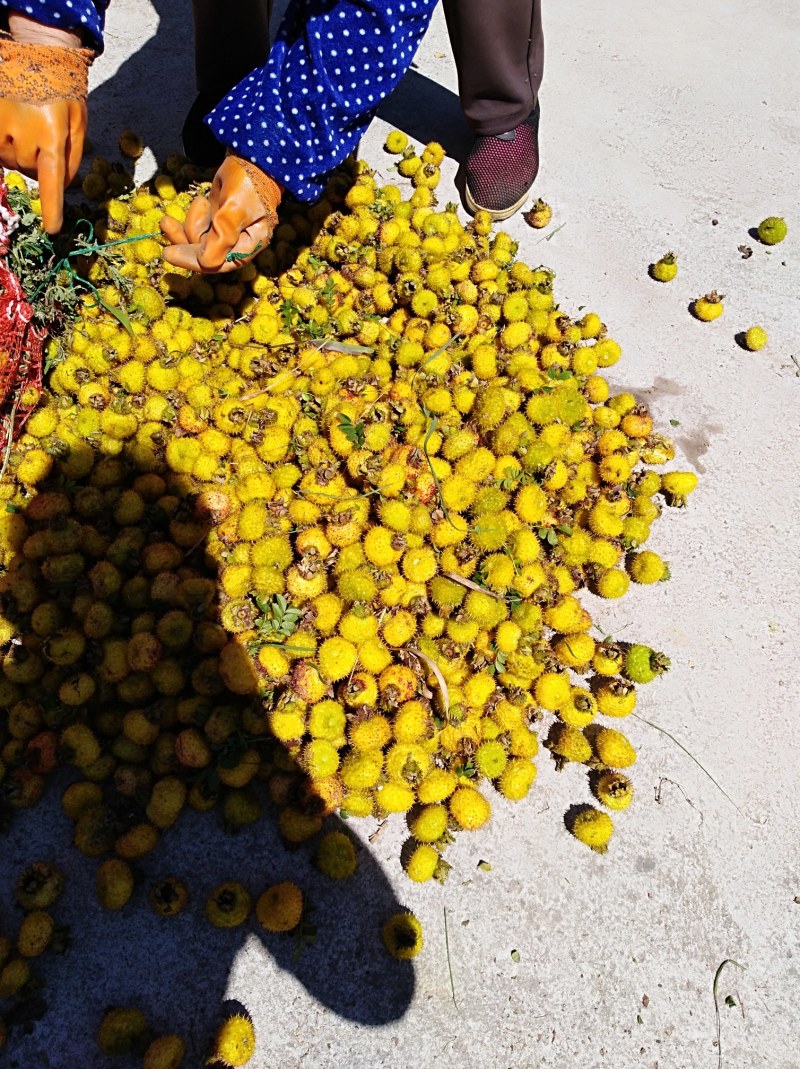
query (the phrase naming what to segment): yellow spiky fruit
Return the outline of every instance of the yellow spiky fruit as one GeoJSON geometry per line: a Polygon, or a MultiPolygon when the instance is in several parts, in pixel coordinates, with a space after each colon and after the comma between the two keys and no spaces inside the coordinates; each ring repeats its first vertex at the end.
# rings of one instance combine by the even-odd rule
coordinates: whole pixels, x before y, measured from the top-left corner
{"type": "Polygon", "coordinates": [[[218,1028],[211,1045],[209,1061],[218,1063],[228,1069],[238,1069],[248,1063],[256,1051],[256,1038],[253,1024],[249,1017],[237,1013],[224,1021],[218,1028]]]}

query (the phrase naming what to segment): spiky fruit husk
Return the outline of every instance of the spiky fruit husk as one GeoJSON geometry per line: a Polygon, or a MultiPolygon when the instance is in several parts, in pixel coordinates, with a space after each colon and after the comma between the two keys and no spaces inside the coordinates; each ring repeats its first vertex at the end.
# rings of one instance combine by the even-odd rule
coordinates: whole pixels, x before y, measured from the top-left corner
{"type": "Polygon", "coordinates": [[[409,960],[418,955],[423,945],[423,932],[421,924],[417,918],[410,912],[396,913],[384,923],[381,933],[384,945],[391,956],[401,960],[409,960]]]}
{"type": "Polygon", "coordinates": [[[212,1041],[208,1063],[217,1063],[229,1069],[238,1069],[251,1059],[256,1049],[256,1040],[255,1031],[251,1020],[243,1015],[237,1014],[229,1018],[220,1025],[212,1041]]]}
{"type": "Polygon", "coordinates": [[[613,831],[613,823],[610,817],[605,813],[592,807],[587,806],[580,810],[571,820],[569,824],[569,829],[576,838],[597,853],[605,853],[613,831]]]}
{"type": "Polygon", "coordinates": [[[624,810],[630,805],[633,799],[633,786],[628,777],[621,773],[614,771],[605,771],[592,777],[591,784],[593,793],[602,804],[613,810],[624,810]]]}
{"type": "Polygon", "coordinates": [[[759,225],[757,229],[759,241],[770,246],[778,243],[785,239],[787,232],[787,227],[785,221],[779,217],[766,217],[759,225]]]}
{"type": "Polygon", "coordinates": [[[256,916],[260,925],[269,932],[289,932],[296,928],[301,921],[304,904],[303,893],[297,885],[287,881],[267,888],[258,899],[256,906],[256,916]]]}
{"type": "Polygon", "coordinates": [[[108,1010],[101,1021],[98,1033],[98,1044],[105,1055],[115,1056],[127,1054],[131,1052],[141,1052],[147,1047],[148,1029],[146,1019],[142,1011],[134,1007],[118,1007],[108,1010]]]}
{"type": "Polygon", "coordinates": [[[143,1056],[142,1069],[180,1069],[185,1056],[185,1042],[179,1035],[163,1035],[153,1040],[147,1048],[143,1056]]]}
{"type": "Polygon", "coordinates": [[[650,270],[651,277],[660,282],[669,282],[675,278],[678,270],[676,254],[669,252],[651,265],[650,270]]]}
{"type": "Polygon", "coordinates": [[[634,683],[649,683],[669,669],[670,661],[666,655],[641,644],[635,644],[628,647],[625,656],[625,675],[634,683]]]}

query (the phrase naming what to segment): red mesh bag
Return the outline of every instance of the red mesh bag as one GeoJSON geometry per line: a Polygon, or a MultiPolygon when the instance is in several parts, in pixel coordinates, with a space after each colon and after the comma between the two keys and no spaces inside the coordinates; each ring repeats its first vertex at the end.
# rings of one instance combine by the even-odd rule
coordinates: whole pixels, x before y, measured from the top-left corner
{"type": "Polygon", "coordinates": [[[8,204],[8,191],[4,179],[0,175],[0,456],[5,451],[10,437],[14,437],[22,427],[35,406],[36,400],[27,406],[22,404],[23,394],[31,387],[35,387],[37,400],[42,387],[43,365],[43,346],[47,331],[33,323],[33,309],[27,300],[18,278],[8,266],[6,260],[13,234],[19,220],[8,204]]]}

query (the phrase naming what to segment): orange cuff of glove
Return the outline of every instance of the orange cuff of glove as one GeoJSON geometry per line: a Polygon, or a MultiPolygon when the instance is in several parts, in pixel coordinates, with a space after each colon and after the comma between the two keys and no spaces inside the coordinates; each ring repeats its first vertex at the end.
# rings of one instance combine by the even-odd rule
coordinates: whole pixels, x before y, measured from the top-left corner
{"type": "Polygon", "coordinates": [[[229,149],[228,154],[243,168],[251,182],[261,202],[269,215],[273,216],[272,222],[273,226],[277,224],[277,210],[281,200],[284,187],[251,161],[229,149]]]}
{"type": "Polygon", "coordinates": [[[8,34],[1,34],[0,39],[0,94],[3,98],[21,103],[39,105],[55,99],[71,99],[84,101],[88,93],[88,70],[94,58],[94,51],[84,48],[71,48],[48,45],[36,45],[16,42],[8,34]]]}

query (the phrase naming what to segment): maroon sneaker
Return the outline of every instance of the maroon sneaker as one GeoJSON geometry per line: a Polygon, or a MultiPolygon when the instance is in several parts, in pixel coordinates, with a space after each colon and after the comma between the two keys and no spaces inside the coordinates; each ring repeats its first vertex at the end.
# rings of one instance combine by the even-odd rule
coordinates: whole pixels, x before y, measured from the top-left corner
{"type": "Polygon", "coordinates": [[[538,104],[527,119],[512,130],[498,135],[477,137],[465,164],[465,199],[470,212],[484,210],[489,212],[494,220],[505,220],[523,205],[536,178],[539,167],[538,132],[540,110],[538,104]]]}

